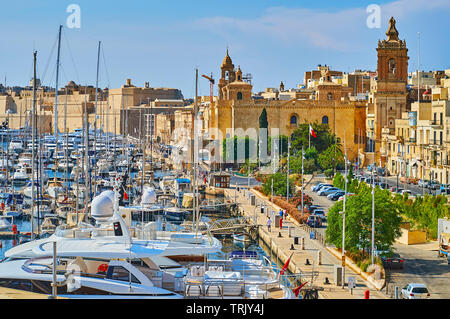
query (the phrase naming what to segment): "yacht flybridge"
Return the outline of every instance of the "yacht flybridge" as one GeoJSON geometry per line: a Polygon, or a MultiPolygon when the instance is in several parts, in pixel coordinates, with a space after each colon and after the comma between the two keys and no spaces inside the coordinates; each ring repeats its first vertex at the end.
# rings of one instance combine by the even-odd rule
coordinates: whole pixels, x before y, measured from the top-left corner
{"type": "MultiPolygon", "coordinates": [[[[83,298],[148,298],[183,298],[175,290],[183,291],[182,280],[185,270],[181,267],[172,267],[165,269],[164,264],[158,263],[158,258],[153,262],[152,257],[157,255],[157,251],[143,251],[135,250],[131,252],[121,245],[117,244],[109,248],[103,247],[102,253],[93,257],[89,250],[87,255],[75,249],[70,253],[66,250],[57,253],[56,278],[58,285],[58,296],[72,298],[77,296],[83,298]]],[[[8,260],[0,263],[0,286],[48,294],[52,294],[53,270],[53,257],[44,256],[35,258],[8,260]]]]}
{"type": "Polygon", "coordinates": [[[110,249],[119,247],[131,251],[148,251],[163,256],[202,256],[206,254],[219,252],[223,246],[219,240],[211,236],[193,232],[157,230],[156,223],[151,222],[131,228],[131,217],[127,223],[119,212],[113,208],[114,191],[105,191],[93,199],[91,206],[91,217],[97,221],[95,226],[82,222],[73,227],[65,225],[58,226],[55,231],[50,237],[25,243],[12,248],[5,252],[5,257],[13,259],[22,258],[31,258],[51,254],[51,242],[57,241],[58,251],[67,251],[67,253],[80,252],[85,256],[98,256],[102,254],[103,249],[110,249]]]}

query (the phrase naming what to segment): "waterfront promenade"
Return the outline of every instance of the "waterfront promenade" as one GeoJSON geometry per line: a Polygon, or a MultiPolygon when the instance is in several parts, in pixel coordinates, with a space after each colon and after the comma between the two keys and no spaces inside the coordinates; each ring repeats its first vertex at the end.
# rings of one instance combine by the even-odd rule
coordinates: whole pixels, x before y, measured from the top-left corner
{"type": "Polygon", "coordinates": [[[323,238],[315,239],[310,239],[308,230],[290,217],[283,221],[281,229],[275,226],[275,218],[280,208],[269,201],[257,192],[241,187],[239,192],[233,188],[225,189],[225,195],[230,200],[236,200],[242,214],[255,220],[259,226],[259,237],[269,249],[269,254],[273,260],[278,257],[280,265],[284,264],[292,253],[291,260],[289,264],[289,271],[293,273],[300,273],[304,274],[304,279],[310,283],[313,277],[313,286],[319,288],[319,298],[324,299],[364,299],[365,290],[370,290],[370,299],[384,299],[388,298],[385,294],[379,291],[370,283],[365,280],[361,275],[357,274],[347,266],[345,269],[346,284],[350,276],[356,278],[356,286],[351,292],[347,287],[343,288],[335,285],[334,274],[335,265],[340,265],[341,261],[338,257],[332,254],[322,243],[323,238]],[[269,215],[273,221],[270,233],[266,225],[269,215]],[[255,195],[255,205],[251,205],[250,195],[255,195]],[[319,265],[318,259],[319,251],[321,255],[321,264],[319,265]],[[304,238],[304,249],[302,249],[301,238],[304,238]],[[293,244],[296,236],[298,239],[298,244],[293,244]],[[324,284],[326,277],[328,278],[329,284],[324,284]],[[261,206],[265,207],[263,213],[261,213],[261,206]],[[317,277],[313,276],[313,272],[319,275],[317,277]],[[308,259],[310,265],[305,264],[308,259]]]}

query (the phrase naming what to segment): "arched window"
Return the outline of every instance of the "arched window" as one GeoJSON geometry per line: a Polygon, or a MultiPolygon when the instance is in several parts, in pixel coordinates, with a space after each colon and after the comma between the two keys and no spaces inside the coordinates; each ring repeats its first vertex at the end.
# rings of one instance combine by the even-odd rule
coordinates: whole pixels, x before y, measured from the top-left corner
{"type": "Polygon", "coordinates": [[[238,92],[237,94],[237,98],[238,100],[242,100],[243,97],[242,92],[238,92]]]}
{"type": "Polygon", "coordinates": [[[395,74],[396,66],[396,64],[395,59],[391,58],[388,63],[389,63],[389,72],[395,74]]]}
{"type": "Polygon", "coordinates": [[[322,119],[322,124],[328,124],[329,122],[328,116],[323,116],[322,119]]]}
{"type": "Polygon", "coordinates": [[[297,123],[297,117],[296,115],[292,115],[290,118],[290,124],[292,125],[296,125],[297,123]]]}

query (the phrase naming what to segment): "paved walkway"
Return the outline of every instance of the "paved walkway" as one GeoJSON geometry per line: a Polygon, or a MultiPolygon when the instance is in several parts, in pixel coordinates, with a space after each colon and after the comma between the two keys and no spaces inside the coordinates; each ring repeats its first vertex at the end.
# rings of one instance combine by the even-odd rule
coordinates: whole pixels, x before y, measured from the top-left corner
{"type": "Polygon", "coordinates": [[[306,280],[311,281],[312,272],[318,272],[318,277],[314,278],[313,285],[325,289],[319,292],[319,298],[330,299],[363,299],[365,290],[370,290],[370,299],[383,299],[387,298],[384,294],[374,289],[367,287],[367,283],[361,276],[356,274],[347,267],[345,268],[347,281],[349,276],[355,277],[356,281],[356,287],[352,292],[346,287],[344,288],[336,286],[334,280],[334,271],[335,265],[341,265],[340,260],[332,254],[316,240],[309,239],[309,235],[293,221],[290,217],[283,221],[282,229],[278,228],[272,222],[272,228],[270,233],[267,229],[267,220],[269,214],[274,222],[277,210],[269,212],[268,206],[271,203],[259,197],[256,201],[257,210],[250,203],[248,190],[242,189],[239,193],[233,189],[226,189],[225,194],[231,199],[236,198],[240,208],[246,216],[256,218],[260,228],[260,236],[266,243],[268,247],[272,246],[273,255],[269,253],[273,257],[278,254],[282,265],[292,255],[289,270],[294,273],[303,273],[306,280]],[[301,251],[301,237],[305,238],[305,249],[301,251]],[[260,206],[265,202],[266,212],[261,214],[260,206]],[[322,263],[318,266],[318,250],[322,255],[322,263]],[[294,246],[294,237],[299,237],[299,244],[294,246]],[[325,276],[329,279],[330,284],[324,284],[325,276]],[[311,265],[304,265],[307,259],[311,265]],[[293,244],[295,250],[291,250],[293,244]]]}

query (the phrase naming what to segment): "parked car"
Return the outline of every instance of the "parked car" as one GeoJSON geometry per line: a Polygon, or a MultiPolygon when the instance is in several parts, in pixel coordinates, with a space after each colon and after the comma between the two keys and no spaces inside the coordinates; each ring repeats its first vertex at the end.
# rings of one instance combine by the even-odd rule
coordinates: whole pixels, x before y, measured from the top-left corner
{"type": "Polygon", "coordinates": [[[308,217],[306,224],[311,227],[315,228],[317,227],[321,227],[322,225],[322,221],[320,217],[313,214],[308,217]]]}
{"type": "Polygon", "coordinates": [[[429,188],[433,190],[437,190],[440,189],[441,185],[436,181],[430,181],[429,186],[429,188]]]}
{"type": "Polygon", "coordinates": [[[326,196],[330,194],[334,193],[338,191],[340,191],[342,190],[336,187],[328,187],[330,188],[322,189],[318,192],[318,195],[322,196],[326,196]]]}
{"type": "Polygon", "coordinates": [[[323,187],[333,187],[333,185],[324,183],[320,183],[322,184],[317,185],[317,187],[315,187],[313,191],[316,192],[320,191],[323,187]]]}
{"type": "Polygon", "coordinates": [[[315,187],[316,188],[320,185],[325,183],[316,182],[315,185],[311,186],[310,190],[313,191],[315,191],[315,187]]]}
{"type": "MultiPolygon", "coordinates": [[[[354,196],[357,194],[351,193],[347,193],[347,198],[350,196],[354,196]]],[[[339,201],[343,200],[344,199],[344,195],[343,195],[339,197],[338,200],[339,201]]]]}
{"type": "Polygon", "coordinates": [[[420,179],[417,184],[420,187],[428,188],[429,186],[429,181],[427,180],[420,179]]]}
{"type": "Polygon", "coordinates": [[[430,298],[430,294],[428,290],[424,284],[415,283],[411,283],[407,285],[401,290],[401,295],[402,299],[426,299],[430,298]]]}
{"type": "Polygon", "coordinates": [[[380,182],[378,186],[382,189],[387,189],[388,188],[388,184],[387,184],[383,182],[380,182]]]}
{"type": "Polygon", "coordinates": [[[384,268],[387,269],[387,268],[392,269],[403,269],[404,267],[405,259],[401,257],[398,253],[394,253],[389,251],[385,251],[379,252],[381,251],[376,251],[375,254],[380,257],[383,263],[384,268]]]}
{"type": "Polygon", "coordinates": [[[326,214],[324,210],[322,209],[316,209],[313,214],[314,215],[320,217],[322,221],[326,221],[326,214]]]}
{"type": "Polygon", "coordinates": [[[344,195],[346,193],[343,191],[337,191],[337,192],[327,195],[327,198],[331,199],[329,200],[337,201],[339,198],[340,197],[344,195]]]}
{"type": "Polygon", "coordinates": [[[309,213],[311,214],[313,213],[315,209],[319,209],[321,207],[317,205],[310,205],[308,208],[309,213]]]}
{"type": "Polygon", "coordinates": [[[389,176],[390,175],[388,171],[387,172],[386,168],[378,167],[376,170],[376,174],[379,176],[387,176],[385,175],[389,176]]]}
{"type": "Polygon", "coordinates": [[[442,195],[443,194],[448,194],[446,195],[450,194],[450,184],[442,184],[440,190],[442,195]]]}

